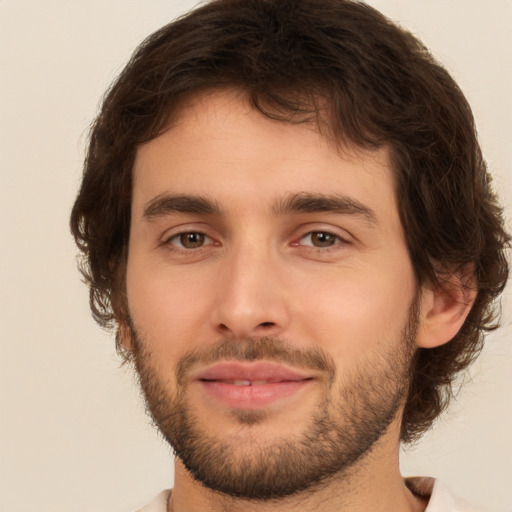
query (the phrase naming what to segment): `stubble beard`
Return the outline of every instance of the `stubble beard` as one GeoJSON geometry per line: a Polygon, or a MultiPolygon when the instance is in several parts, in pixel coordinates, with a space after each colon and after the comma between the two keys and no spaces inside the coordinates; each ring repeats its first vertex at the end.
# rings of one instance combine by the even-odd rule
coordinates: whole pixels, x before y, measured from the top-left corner
{"type": "Polygon", "coordinates": [[[402,331],[398,344],[387,343],[387,352],[362,359],[357,368],[344,378],[336,380],[336,366],[331,357],[320,350],[297,350],[284,340],[277,338],[261,338],[245,340],[225,340],[213,348],[204,351],[187,353],[177,365],[174,391],[169,390],[157,374],[152,356],[146,349],[147,344],[133,325],[131,326],[134,345],[134,361],[148,411],[157,427],[194,479],[210,489],[233,497],[259,501],[279,499],[324,485],[333,478],[348,478],[356,463],[362,462],[395,419],[406,397],[410,380],[410,370],[415,350],[414,343],[417,327],[417,302],[410,307],[408,320],[402,331]],[[198,420],[188,399],[185,378],[188,368],[198,362],[210,363],[222,359],[245,361],[264,360],[285,363],[322,372],[327,376],[322,396],[312,414],[308,425],[301,434],[294,438],[260,439],[250,430],[265,423],[267,415],[264,411],[232,410],[233,422],[245,428],[243,437],[222,439],[208,432],[208,427],[198,420]]]}

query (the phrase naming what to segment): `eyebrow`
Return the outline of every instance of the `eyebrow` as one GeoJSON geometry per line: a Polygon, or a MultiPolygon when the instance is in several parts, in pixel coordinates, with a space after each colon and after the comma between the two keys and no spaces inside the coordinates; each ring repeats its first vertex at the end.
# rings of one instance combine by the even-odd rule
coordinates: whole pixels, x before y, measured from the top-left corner
{"type": "Polygon", "coordinates": [[[221,209],[215,201],[206,197],[201,196],[165,194],[157,196],[148,202],[144,208],[143,217],[148,220],[176,213],[180,213],[206,215],[220,215],[221,209]]]}
{"type": "Polygon", "coordinates": [[[342,195],[335,194],[333,195],[302,193],[291,194],[280,200],[273,207],[274,214],[279,216],[291,213],[308,213],[329,212],[338,214],[362,216],[368,221],[373,224],[377,224],[377,217],[375,213],[372,209],[360,202],[352,198],[342,195]]]}
{"type": "MultiPolygon", "coordinates": [[[[372,224],[377,224],[377,217],[372,209],[358,201],[346,196],[337,194],[331,195],[307,193],[288,194],[287,196],[276,201],[272,209],[274,215],[283,216],[292,213],[312,213],[329,212],[337,214],[362,216],[372,224]]],[[[148,220],[177,213],[205,215],[221,215],[222,211],[217,202],[207,197],[183,194],[166,194],[157,196],[148,202],[144,208],[143,217],[148,220]]]]}

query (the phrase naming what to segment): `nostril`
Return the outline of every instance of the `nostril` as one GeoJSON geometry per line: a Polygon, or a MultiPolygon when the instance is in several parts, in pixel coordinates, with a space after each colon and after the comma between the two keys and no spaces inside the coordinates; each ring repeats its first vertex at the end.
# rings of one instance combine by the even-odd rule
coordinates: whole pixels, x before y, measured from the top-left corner
{"type": "Polygon", "coordinates": [[[260,327],[271,327],[275,325],[273,322],[264,322],[257,325],[260,327]]]}

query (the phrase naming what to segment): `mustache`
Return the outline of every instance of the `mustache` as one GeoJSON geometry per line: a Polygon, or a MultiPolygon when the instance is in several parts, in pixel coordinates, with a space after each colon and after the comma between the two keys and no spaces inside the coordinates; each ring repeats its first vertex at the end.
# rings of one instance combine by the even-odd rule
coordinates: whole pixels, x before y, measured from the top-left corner
{"type": "Polygon", "coordinates": [[[297,368],[311,370],[326,374],[330,383],[335,379],[336,367],[333,359],[319,348],[300,349],[292,346],[286,339],[271,337],[240,339],[226,338],[215,345],[202,349],[194,349],[183,356],[179,361],[176,368],[177,383],[183,384],[187,379],[187,375],[192,368],[197,365],[206,365],[225,360],[232,360],[244,362],[250,362],[258,360],[262,360],[286,364],[297,368]]]}

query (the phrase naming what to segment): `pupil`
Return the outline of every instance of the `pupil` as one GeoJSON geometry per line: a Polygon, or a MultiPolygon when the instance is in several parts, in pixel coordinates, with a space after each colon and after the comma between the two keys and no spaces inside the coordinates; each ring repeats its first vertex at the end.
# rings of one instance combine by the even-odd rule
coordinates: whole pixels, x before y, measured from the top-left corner
{"type": "Polygon", "coordinates": [[[187,248],[195,248],[199,247],[203,244],[205,235],[201,233],[187,233],[180,236],[181,240],[180,241],[183,246],[187,248]]]}

